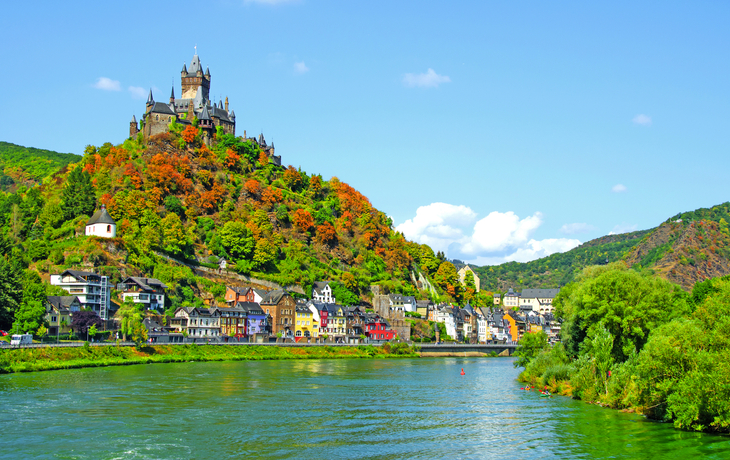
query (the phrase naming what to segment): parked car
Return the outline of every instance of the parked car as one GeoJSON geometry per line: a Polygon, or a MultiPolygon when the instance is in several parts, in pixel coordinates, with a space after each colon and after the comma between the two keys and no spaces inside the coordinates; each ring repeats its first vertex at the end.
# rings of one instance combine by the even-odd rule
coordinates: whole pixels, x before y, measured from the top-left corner
{"type": "Polygon", "coordinates": [[[3,330],[0,330],[0,336],[7,336],[8,334],[8,332],[3,330]]]}

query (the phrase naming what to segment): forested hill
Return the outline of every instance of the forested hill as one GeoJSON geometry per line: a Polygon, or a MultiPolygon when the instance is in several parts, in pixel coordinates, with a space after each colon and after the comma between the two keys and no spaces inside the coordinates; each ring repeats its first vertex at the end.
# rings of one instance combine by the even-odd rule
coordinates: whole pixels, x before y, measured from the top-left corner
{"type": "Polygon", "coordinates": [[[338,302],[351,305],[370,299],[372,285],[380,285],[380,291],[425,297],[433,295],[418,289],[419,274],[425,276],[438,291],[437,300],[483,304],[488,300],[471,286],[461,287],[454,266],[426,246],[408,241],[392,229],[392,221],[357,190],[335,177],[325,181],[320,175],[274,164],[255,142],[219,132],[210,147],[204,144],[197,129],[172,123],[169,132],[153,137],[148,143],[140,137],[117,145],[88,146],[81,161],[62,170],[38,186],[0,194],[0,279],[17,279],[14,297],[0,298],[0,325],[9,323],[19,304],[27,304],[26,294],[43,292],[30,287],[67,268],[92,271],[109,276],[114,284],[129,276],[155,277],[168,285],[168,313],[178,306],[193,306],[211,302],[223,302],[225,284],[235,282],[235,276],[218,275],[219,262],[225,258],[229,272],[284,286],[296,285],[309,295],[314,281],[334,280],[338,302]],[[109,239],[84,236],[85,223],[102,204],[117,223],[117,238],[109,239]],[[215,269],[213,273],[190,270],[195,266],[215,269]]]}
{"type": "Polygon", "coordinates": [[[41,182],[44,178],[49,176],[66,166],[81,160],[81,156],[68,153],[61,153],[47,150],[21,146],[6,142],[0,142],[0,191],[12,190],[19,186],[31,186],[41,182]]]}
{"type": "Polygon", "coordinates": [[[556,253],[547,257],[524,263],[516,262],[511,262],[495,266],[472,267],[481,279],[481,289],[497,292],[505,292],[510,288],[520,291],[526,288],[551,288],[560,287],[572,281],[575,274],[579,272],[585,267],[591,265],[604,264],[622,259],[630,249],[639,243],[649,230],[606,236],[589,241],[565,253],[556,253]]]}
{"type": "Polygon", "coordinates": [[[560,287],[572,281],[575,273],[587,266],[603,264],[624,259],[628,265],[638,269],[651,269],[660,276],[689,290],[699,281],[730,274],[730,233],[727,226],[730,221],[730,202],[719,205],[678,214],[653,229],[617,235],[609,235],[589,241],[572,250],[525,263],[511,262],[496,266],[472,267],[480,277],[482,290],[503,292],[510,288],[518,290],[526,288],[549,288],[560,287]]]}
{"type": "Polygon", "coordinates": [[[730,203],[727,202],[716,206],[678,214],[651,231],[627,255],[626,260],[629,265],[652,269],[659,275],[689,290],[699,281],[730,274],[730,232],[728,226],[730,219],[730,203]]]}

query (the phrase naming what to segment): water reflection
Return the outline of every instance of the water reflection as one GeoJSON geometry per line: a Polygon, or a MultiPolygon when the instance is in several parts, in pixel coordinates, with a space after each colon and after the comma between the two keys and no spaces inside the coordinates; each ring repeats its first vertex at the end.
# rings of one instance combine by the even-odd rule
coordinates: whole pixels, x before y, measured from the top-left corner
{"type": "Polygon", "coordinates": [[[730,458],[729,442],[725,437],[679,432],[666,425],[647,422],[639,416],[598,408],[565,398],[541,398],[537,393],[520,391],[511,359],[431,358],[417,360],[307,360],[149,365],[0,376],[0,393],[5,415],[0,421],[0,457],[93,458],[192,458],[205,457],[238,458],[245,456],[260,458],[482,458],[730,458]]]}

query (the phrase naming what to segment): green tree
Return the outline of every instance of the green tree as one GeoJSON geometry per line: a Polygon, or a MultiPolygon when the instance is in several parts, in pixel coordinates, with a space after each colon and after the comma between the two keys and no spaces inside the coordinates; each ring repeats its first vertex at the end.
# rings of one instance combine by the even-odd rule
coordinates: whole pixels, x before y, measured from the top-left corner
{"type": "Polygon", "coordinates": [[[354,293],[342,284],[338,282],[331,282],[330,286],[332,290],[332,294],[335,298],[338,304],[351,306],[360,304],[360,300],[359,296],[354,293]]]}
{"type": "Polygon", "coordinates": [[[76,166],[68,176],[65,187],[62,192],[62,211],[65,220],[71,220],[81,215],[92,215],[96,206],[96,198],[94,188],[91,182],[91,177],[89,173],[84,171],[80,166],[76,166]]]}
{"type": "Polygon", "coordinates": [[[22,272],[19,265],[16,261],[0,255],[0,328],[5,329],[9,329],[13,321],[15,314],[23,298],[23,292],[22,283],[23,279],[22,272]]]}
{"type": "Polygon", "coordinates": [[[144,316],[144,308],[143,304],[136,303],[128,296],[115,314],[120,321],[120,330],[123,335],[123,339],[125,342],[130,335],[135,342],[143,335],[139,329],[145,329],[145,336],[146,334],[146,329],[143,324],[144,316]]]}
{"type": "Polygon", "coordinates": [[[568,352],[573,356],[577,356],[581,345],[592,329],[605,327],[613,338],[612,355],[617,363],[624,362],[631,353],[639,352],[648,339],[649,331],[660,325],[688,312],[687,295],[680,287],[664,280],[635,272],[626,268],[625,264],[619,263],[606,266],[586,268],[576,282],[564,288],[555,300],[556,316],[563,318],[562,337],[568,352]]]}
{"type": "Polygon", "coordinates": [[[183,226],[182,222],[177,214],[170,212],[161,220],[162,236],[162,244],[165,251],[171,254],[178,255],[187,253],[189,247],[191,242],[183,226]]]}
{"type": "Polygon", "coordinates": [[[45,310],[43,303],[35,300],[21,303],[20,307],[15,311],[15,320],[13,324],[12,331],[15,333],[34,333],[44,324],[45,310]]]}
{"type": "Polygon", "coordinates": [[[514,367],[527,367],[532,360],[537,357],[540,352],[548,348],[548,339],[547,335],[543,330],[538,332],[531,332],[525,333],[519,343],[519,345],[513,354],[519,358],[514,363],[514,367]]]}
{"type": "Polygon", "coordinates": [[[228,254],[235,259],[251,259],[255,246],[255,240],[250,230],[243,223],[235,221],[228,221],[220,231],[221,244],[228,254]]]}

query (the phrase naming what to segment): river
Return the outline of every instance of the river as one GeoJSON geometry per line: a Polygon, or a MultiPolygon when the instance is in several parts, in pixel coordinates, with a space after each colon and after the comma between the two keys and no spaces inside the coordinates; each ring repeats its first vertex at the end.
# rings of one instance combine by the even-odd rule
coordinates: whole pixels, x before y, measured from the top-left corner
{"type": "Polygon", "coordinates": [[[424,358],[396,360],[319,360],[161,364],[0,375],[0,458],[120,459],[267,458],[356,459],[536,459],[547,458],[576,459],[659,459],[730,458],[730,437],[675,431],[671,425],[650,422],[635,414],[625,414],[562,397],[542,398],[538,393],[521,391],[510,358],[424,358]]]}

